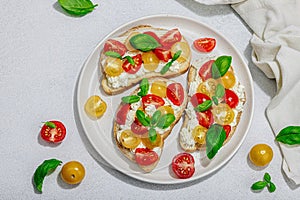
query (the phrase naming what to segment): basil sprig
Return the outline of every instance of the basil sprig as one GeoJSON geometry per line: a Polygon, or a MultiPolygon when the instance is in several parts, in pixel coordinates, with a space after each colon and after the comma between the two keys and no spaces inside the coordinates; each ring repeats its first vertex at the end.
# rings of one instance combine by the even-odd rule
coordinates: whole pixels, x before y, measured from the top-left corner
{"type": "Polygon", "coordinates": [[[96,6],[98,6],[98,4],[95,4],[95,5],[89,0],[58,0],[58,2],[63,9],[70,14],[78,16],[82,16],[88,13],[93,11],[96,6]]]}
{"type": "Polygon", "coordinates": [[[212,65],[212,77],[215,79],[222,77],[227,72],[231,65],[232,57],[230,56],[221,56],[217,58],[212,65]]]}
{"type": "Polygon", "coordinates": [[[208,158],[211,159],[214,157],[222,146],[226,138],[226,133],[224,129],[221,125],[217,124],[212,124],[214,125],[211,125],[206,134],[206,153],[208,158]]]}
{"type": "Polygon", "coordinates": [[[52,121],[48,121],[43,123],[50,128],[54,128],[52,129],[56,128],[56,127],[55,123],[51,122],[52,121]]]}
{"type": "Polygon", "coordinates": [[[138,34],[131,37],[129,41],[133,48],[134,48],[141,51],[145,52],[153,50],[161,45],[151,36],[147,34],[138,34]]]}
{"type": "Polygon", "coordinates": [[[149,84],[148,79],[144,78],[144,80],[143,78],[140,84],[140,91],[138,93],[139,96],[143,97],[143,96],[147,95],[149,88],[149,84]]]}
{"type": "Polygon", "coordinates": [[[136,116],[140,123],[144,126],[149,126],[150,124],[150,118],[147,116],[146,116],[144,112],[140,110],[137,110],[136,112],[136,116]]]}
{"type": "Polygon", "coordinates": [[[135,103],[139,101],[140,99],[140,97],[136,95],[132,95],[128,96],[122,97],[122,102],[127,103],[135,103]]]}
{"type": "Polygon", "coordinates": [[[172,61],[170,61],[162,68],[160,72],[162,75],[166,73],[169,69],[173,63],[175,61],[179,58],[182,52],[181,50],[178,50],[174,55],[171,60],[172,61]]]}
{"type": "Polygon", "coordinates": [[[286,144],[291,145],[300,144],[300,126],[288,126],[281,130],[277,136],[275,137],[276,141],[286,144]]]}
{"type": "Polygon", "coordinates": [[[42,192],[42,187],[45,176],[53,172],[62,162],[62,161],[55,159],[48,159],[50,160],[46,160],[40,165],[39,165],[34,174],[33,180],[36,188],[39,192],[42,192]]]}
{"type": "Polygon", "coordinates": [[[162,129],[165,129],[169,127],[175,120],[175,116],[173,114],[169,113],[166,114],[161,116],[158,121],[156,125],[158,127],[162,129]]]}
{"type": "Polygon", "coordinates": [[[275,191],[276,189],[275,183],[271,182],[271,177],[269,173],[265,173],[264,176],[263,181],[258,181],[253,184],[252,183],[251,189],[254,190],[261,190],[265,188],[266,187],[268,187],[269,192],[271,193],[275,191]]]}
{"type": "Polygon", "coordinates": [[[209,109],[212,105],[212,100],[207,100],[202,103],[198,105],[193,109],[198,112],[203,112],[209,109]]]}
{"type": "Polygon", "coordinates": [[[105,55],[111,57],[121,59],[119,60],[127,59],[127,60],[130,64],[134,66],[135,65],[135,61],[134,60],[131,56],[127,56],[123,57],[118,53],[113,51],[108,51],[104,53],[105,55]]]}
{"type": "Polygon", "coordinates": [[[225,93],[225,89],[223,85],[219,83],[218,83],[216,87],[215,94],[216,97],[218,98],[222,98],[223,97],[225,93]]]}

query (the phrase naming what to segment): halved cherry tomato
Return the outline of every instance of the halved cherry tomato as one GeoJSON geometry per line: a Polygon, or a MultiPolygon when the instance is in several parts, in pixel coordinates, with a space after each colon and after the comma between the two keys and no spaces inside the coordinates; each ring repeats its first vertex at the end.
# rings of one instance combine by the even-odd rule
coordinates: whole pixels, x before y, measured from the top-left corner
{"type": "Polygon", "coordinates": [[[130,34],[126,39],[124,43],[124,44],[126,47],[128,51],[137,51],[134,47],[133,48],[130,42],[130,39],[134,36],[141,33],[137,32],[131,32],[130,34]]]}
{"type": "Polygon", "coordinates": [[[214,115],[214,119],[218,124],[223,125],[228,125],[232,122],[233,122],[235,115],[233,110],[225,103],[219,103],[217,106],[213,107],[212,111],[214,115]]]}
{"type": "Polygon", "coordinates": [[[167,96],[170,101],[175,105],[180,106],[183,102],[185,97],[184,94],[184,90],[181,84],[177,83],[172,83],[168,85],[167,90],[167,96]]]}
{"type": "Polygon", "coordinates": [[[163,47],[159,47],[157,48],[153,51],[155,55],[156,55],[158,59],[164,61],[164,62],[168,62],[170,58],[171,59],[172,58],[171,51],[163,47]]]}
{"type": "Polygon", "coordinates": [[[161,44],[168,49],[170,49],[173,44],[177,42],[181,41],[182,37],[182,36],[178,29],[176,29],[178,28],[167,31],[162,37],[161,35],[160,42],[161,44]]]}
{"type": "Polygon", "coordinates": [[[178,178],[184,179],[189,178],[194,174],[195,170],[194,163],[195,163],[194,159],[192,155],[188,153],[180,153],[174,157],[172,161],[172,169],[175,174],[178,178]]]}
{"type": "Polygon", "coordinates": [[[169,113],[174,115],[174,111],[172,107],[173,106],[168,105],[166,106],[162,106],[157,109],[158,110],[162,113],[160,114],[163,115],[169,114],[169,113]]]}
{"type": "Polygon", "coordinates": [[[46,122],[43,126],[40,132],[41,138],[46,141],[49,142],[57,143],[62,142],[66,135],[66,129],[62,122],[53,120],[46,122]]]}
{"type": "Polygon", "coordinates": [[[154,51],[151,51],[147,52],[143,52],[142,54],[142,58],[143,64],[145,69],[150,71],[154,71],[156,70],[158,66],[160,61],[157,56],[152,52],[154,51]]]}
{"type": "Polygon", "coordinates": [[[160,81],[156,81],[152,83],[151,88],[151,93],[161,97],[164,98],[166,97],[167,87],[167,86],[166,82],[160,81]]]}
{"type": "Polygon", "coordinates": [[[225,99],[226,105],[227,103],[230,107],[231,108],[235,108],[238,104],[239,103],[239,99],[235,92],[229,89],[226,89],[225,92],[225,99]]]}
{"type": "Polygon", "coordinates": [[[142,135],[148,132],[148,131],[147,127],[143,126],[138,120],[136,117],[134,121],[131,125],[131,131],[136,134],[138,135],[142,135]]]}
{"type": "Polygon", "coordinates": [[[163,141],[163,140],[160,134],[157,134],[156,139],[154,142],[150,141],[149,137],[142,137],[141,140],[142,142],[147,148],[152,149],[156,147],[162,146],[161,145],[163,141]]]}
{"type": "Polygon", "coordinates": [[[215,94],[216,89],[217,85],[221,82],[217,80],[212,78],[210,78],[205,81],[200,83],[197,88],[197,92],[198,92],[208,95],[210,97],[214,96],[215,94]]]}
{"type": "Polygon", "coordinates": [[[151,36],[159,43],[160,43],[160,41],[159,37],[156,35],[157,34],[151,31],[147,31],[143,33],[151,36]]]}
{"type": "Polygon", "coordinates": [[[142,101],[143,105],[144,108],[148,106],[149,105],[155,105],[156,109],[157,108],[164,105],[165,103],[165,101],[163,100],[164,99],[156,95],[152,94],[147,94],[147,95],[142,97],[142,101]]]}
{"type": "Polygon", "coordinates": [[[195,93],[191,98],[190,100],[193,106],[195,107],[207,100],[211,100],[210,97],[205,94],[201,93],[195,93]]]}
{"type": "Polygon", "coordinates": [[[205,144],[206,142],[206,134],[208,129],[203,126],[199,125],[197,125],[192,131],[192,135],[195,142],[201,145],[205,144]]]}
{"type": "Polygon", "coordinates": [[[224,125],[223,128],[225,130],[226,134],[226,137],[227,139],[231,131],[231,126],[229,125],[224,125]]]}
{"type": "Polygon", "coordinates": [[[170,49],[172,57],[180,50],[181,52],[180,57],[176,60],[180,63],[187,61],[191,55],[191,51],[189,45],[185,42],[177,42],[173,45],[172,45],[171,49],[170,49]]]}
{"type": "Polygon", "coordinates": [[[135,159],[138,164],[144,166],[146,166],[150,165],[154,163],[158,160],[158,156],[156,152],[147,148],[137,148],[135,151],[135,159]]]}
{"type": "Polygon", "coordinates": [[[97,95],[93,95],[89,97],[85,104],[84,108],[86,113],[92,118],[98,119],[99,118],[104,114],[107,108],[107,106],[106,102],[101,99],[102,98],[97,95]]]}
{"type": "Polygon", "coordinates": [[[124,70],[126,72],[130,74],[134,74],[141,68],[142,62],[142,55],[140,54],[138,54],[132,57],[132,60],[133,58],[135,64],[134,65],[130,64],[128,60],[126,59],[122,66],[122,67],[124,70]]]}
{"type": "Polygon", "coordinates": [[[104,72],[109,76],[115,77],[113,76],[119,76],[123,71],[124,73],[124,71],[122,67],[123,63],[122,60],[118,59],[119,58],[108,57],[105,62],[104,68],[104,72]]]}
{"type": "Polygon", "coordinates": [[[231,88],[235,85],[236,81],[236,79],[233,71],[227,71],[224,76],[221,77],[222,82],[225,88],[227,89],[231,88]]]}
{"type": "Polygon", "coordinates": [[[215,48],[216,44],[216,40],[213,38],[198,38],[200,39],[196,39],[193,43],[195,48],[200,52],[210,52],[215,48]]]}
{"type": "Polygon", "coordinates": [[[213,125],[214,119],[213,115],[211,111],[212,110],[207,110],[203,112],[196,112],[197,117],[199,124],[200,125],[206,128],[209,128],[212,123],[213,125]]]}
{"type": "Polygon", "coordinates": [[[126,53],[127,49],[125,45],[122,43],[116,40],[112,39],[108,39],[104,45],[104,53],[108,51],[112,51],[118,53],[122,56],[126,53]]]}
{"type": "Polygon", "coordinates": [[[120,125],[124,125],[126,121],[126,117],[128,112],[130,108],[130,104],[123,104],[123,106],[122,104],[117,112],[116,119],[116,123],[120,125]]]}
{"type": "Polygon", "coordinates": [[[199,75],[204,81],[212,77],[212,70],[211,72],[212,64],[213,64],[215,60],[210,60],[208,61],[202,65],[198,72],[199,75]]]}
{"type": "Polygon", "coordinates": [[[125,148],[133,149],[137,147],[140,144],[141,140],[140,138],[135,136],[131,130],[125,130],[121,133],[120,138],[120,140],[122,144],[125,148]]]}

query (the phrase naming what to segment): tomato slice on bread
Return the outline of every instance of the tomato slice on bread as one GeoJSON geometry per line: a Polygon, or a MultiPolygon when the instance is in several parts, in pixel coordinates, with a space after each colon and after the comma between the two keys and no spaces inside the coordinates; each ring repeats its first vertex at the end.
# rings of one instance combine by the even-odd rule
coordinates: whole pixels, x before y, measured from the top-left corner
{"type": "Polygon", "coordinates": [[[146,166],[150,165],[154,163],[158,160],[158,154],[154,151],[147,148],[137,148],[135,151],[135,159],[138,164],[144,166],[146,166]]]}
{"type": "Polygon", "coordinates": [[[49,121],[45,122],[40,132],[41,138],[46,141],[49,142],[57,143],[62,142],[66,135],[66,129],[62,122],[54,120],[49,121]]]}
{"type": "Polygon", "coordinates": [[[124,125],[126,121],[126,117],[128,112],[130,109],[130,104],[123,104],[123,106],[122,104],[117,112],[116,117],[116,123],[120,125],[124,125]]]}
{"type": "Polygon", "coordinates": [[[179,106],[183,103],[185,97],[184,96],[184,90],[181,84],[179,83],[172,83],[167,86],[167,96],[168,98],[174,105],[179,106]]]}
{"type": "Polygon", "coordinates": [[[189,178],[194,174],[195,170],[194,163],[195,163],[194,159],[192,155],[188,153],[179,153],[173,158],[172,163],[172,169],[175,174],[178,178],[183,179],[189,178]]]}
{"type": "Polygon", "coordinates": [[[108,51],[112,51],[117,53],[121,55],[122,57],[127,51],[127,50],[126,46],[122,43],[116,40],[112,39],[108,39],[104,45],[104,53],[108,51]]]}
{"type": "Polygon", "coordinates": [[[125,61],[122,66],[122,67],[124,70],[126,72],[130,74],[134,74],[141,68],[142,62],[142,55],[140,54],[138,54],[132,57],[132,58],[134,62],[134,65],[132,65],[126,58],[125,61]]]}
{"type": "Polygon", "coordinates": [[[142,97],[142,101],[143,105],[144,108],[150,105],[155,105],[156,109],[157,108],[164,105],[165,103],[164,99],[159,96],[152,94],[147,94],[147,95],[142,97]]]}
{"type": "Polygon", "coordinates": [[[182,36],[178,29],[177,28],[170,30],[166,32],[162,37],[161,35],[160,42],[162,46],[168,48],[166,49],[170,49],[173,44],[177,42],[181,41],[182,37],[182,36]]]}
{"type": "Polygon", "coordinates": [[[200,67],[200,68],[198,72],[199,75],[202,79],[204,81],[212,77],[212,73],[211,68],[212,70],[212,64],[216,61],[214,60],[210,60],[206,62],[200,67]]]}

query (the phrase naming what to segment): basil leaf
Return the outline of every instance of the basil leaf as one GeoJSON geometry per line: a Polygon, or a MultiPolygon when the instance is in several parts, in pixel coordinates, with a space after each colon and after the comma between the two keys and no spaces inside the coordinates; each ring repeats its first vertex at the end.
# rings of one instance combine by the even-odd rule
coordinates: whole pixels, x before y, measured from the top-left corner
{"type": "Polygon", "coordinates": [[[149,126],[150,121],[148,117],[148,119],[146,119],[146,116],[144,112],[140,110],[137,110],[136,112],[136,116],[140,123],[144,126],[149,126]]]}
{"type": "Polygon", "coordinates": [[[281,130],[277,136],[275,137],[276,141],[286,144],[291,145],[300,144],[300,126],[288,126],[281,130]]]}
{"type": "Polygon", "coordinates": [[[39,192],[42,192],[42,187],[45,176],[53,172],[62,162],[62,161],[55,159],[48,159],[50,160],[46,160],[40,165],[39,165],[34,174],[33,180],[36,188],[39,192]]]}
{"type": "Polygon", "coordinates": [[[149,138],[149,140],[152,142],[150,143],[154,143],[156,141],[157,135],[156,131],[152,126],[149,130],[148,134],[149,138]]]}
{"type": "Polygon", "coordinates": [[[225,89],[223,85],[219,83],[218,85],[217,83],[215,94],[216,97],[221,98],[223,97],[225,93],[225,89]]]}
{"type": "Polygon", "coordinates": [[[123,58],[127,59],[127,60],[131,65],[135,66],[135,64],[134,59],[130,56],[126,56],[123,58]]]}
{"type": "Polygon", "coordinates": [[[140,91],[138,93],[139,96],[143,97],[143,96],[147,95],[149,88],[149,84],[148,79],[144,78],[144,80],[143,78],[140,84],[140,91]]]}
{"type": "Polygon", "coordinates": [[[218,99],[216,96],[212,96],[212,99],[215,105],[218,105],[219,104],[218,99]]]}
{"type": "Polygon", "coordinates": [[[276,189],[276,187],[274,183],[270,182],[268,188],[269,192],[271,193],[275,191],[276,189]]]}
{"type": "Polygon", "coordinates": [[[169,127],[175,120],[175,116],[173,114],[169,113],[165,115],[163,115],[160,117],[156,126],[162,129],[165,129],[169,127]]]}
{"type": "Polygon", "coordinates": [[[160,46],[160,44],[151,36],[147,34],[138,34],[131,37],[131,39],[129,41],[132,46],[133,47],[138,50],[145,52],[152,50],[160,46]]]}
{"type": "Polygon", "coordinates": [[[50,121],[46,121],[48,122],[43,123],[50,128],[54,128],[52,129],[56,128],[56,127],[55,123],[54,123],[50,121]]]}
{"type": "Polygon", "coordinates": [[[121,101],[122,99],[122,102],[127,103],[135,103],[139,101],[140,99],[140,97],[136,95],[130,95],[132,96],[128,96],[122,97],[121,101]]]}
{"type": "Polygon", "coordinates": [[[178,50],[174,55],[171,60],[171,62],[173,62],[177,60],[180,56],[182,52],[182,50],[178,50]]]}
{"type": "Polygon", "coordinates": [[[269,173],[265,173],[264,176],[264,178],[263,179],[268,183],[272,182],[271,181],[271,177],[269,173]]]}
{"type": "Polygon", "coordinates": [[[171,66],[173,62],[171,61],[169,62],[162,68],[160,72],[162,75],[166,73],[169,69],[171,66]]]}
{"type": "Polygon", "coordinates": [[[199,112],[203,112],[209,109],[212,105],[212,100],[207,100],[205,101],[194,108],[195,110],[195,111],[199,112]]]}
{"type": "Polygon", "coordinates": [[[212,78],[217,79],[221,77],[221,76],[220,72],[216,64],[214,62],[212,65],[212,70],[211,68],[212,72],[212,78]]]}
{"type": "Polygon", "coordinates": [[[158,121],[161,115],[161,111],[160,110],[156,110],[152,116],[150,123],[151,125],[155,125],[158,121]]]}
{"type": "Polygon", "coordinates": [[[88,13],[93,11],[96,6],[98,6],[98,4],[95,4],[95,5],[89,0],[58,0],[58,2],[64,10],[70,14],[78,16],[82,16],[88,13]]]}
{"type": "Polygon", "coordinates": [[[216,79],[217,78],[224,76],[225,73],[227,72],[231,65],[232,57],[230,56],[219,56],[212,65],[212,77],[216,79]]]}
{"type": "Polygon", "coordinates": [[[264,189],[267,185],[267,182],[263,181],[257,181],[259,182],[255,182],[251,187],[252,190],[260,190],[264,189]]]}
{"type": "Polygon", "coordinates": [[[226,133],[222,126],[217,124],[213,124],[208,130],[206,134],[206,153],[208,158],[211,159],[213,158],[222,146],[224,142],[226,137],[226,133]]]}
{"type": "Polygon", "coordinates": [[[122,61],[122,57],[119,53],[112,51],[109,51],[105,52],[105,55],[110,57],[117,58],[121,59],[122,61]]]}

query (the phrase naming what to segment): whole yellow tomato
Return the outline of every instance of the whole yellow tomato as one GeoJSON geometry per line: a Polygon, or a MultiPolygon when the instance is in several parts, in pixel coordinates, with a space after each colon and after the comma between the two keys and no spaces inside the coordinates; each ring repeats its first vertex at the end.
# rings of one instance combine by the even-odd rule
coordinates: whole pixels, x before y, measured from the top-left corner
{"type": "Polygon", "coordinates": [[[249,156],[250,161],[255,165],[261,167],[268,165],[271,161],[273,157],[273,151],[271,147],[269,145],[265,144],[256,144],[255,147],[254,145],[250,151],[249,156]]]}
{"type": "Polygon", "coordinates": [[[83,165],[80,162],[76,161],[70,161],[63,165],[62,169],[60,174],[63,181],[69,184],[78,184],[82,181],[85,176],[85,169],[83,165]]]}

